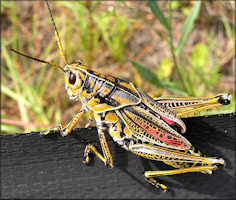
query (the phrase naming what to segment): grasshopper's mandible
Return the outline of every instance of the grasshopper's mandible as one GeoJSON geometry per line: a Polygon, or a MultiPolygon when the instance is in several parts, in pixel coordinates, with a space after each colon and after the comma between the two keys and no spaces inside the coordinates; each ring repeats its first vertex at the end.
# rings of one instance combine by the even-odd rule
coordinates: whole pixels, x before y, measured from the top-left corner
{"type": "Polygon", "coordinates": [[[183,134],[186,130],[185,124],[180,118],[188,114],[229,104],[231,97],[229,94],[220,94],[210,97],[200,97],[196,98],[192,97],[158,98],[152,98],[137,88],[130,82],[125,81],[118,78],[105,75],[91,70],[79,62],[68,64],[62,48],[58,32],[56,28],[48,2],[47,5],[51,18],[60,51],[66,65],[64,68],[52,62],[42,60],[25,55],[11,49],[13,51],[25,57],[57,67],[64,73],[65,79],[65,87],[71,99],[80,100],[83,106],[79,112],[64,128],[60,125],[41,132],[42,136],[50,133],[59,132],[63,136],[67,136],[85,112],[89,112],[88,128],[94,118],[97,124],[98,134],[102,150],[102,155],[92,144],[88,144],[85,149],[84,156],[86,165],[90,162],[89,153],[94,153],[98,158],[102,160],[107,167],[113,167],[113,162],[111,154],[105,138],[105,131],[107,130],[111,137],[123,148],[145,158],[164,162],[169,165],[174,166],[175,170],[155,171],[146,171],[144,175],[147,181],[156,186],[166,190],[167,188],[164,184],[160,184],[156,178],[158,176],[171,175],[190,172],[200,172],[208,174],[226,164],[222,158],[210,157],[206,157],[198,150],[194,148],[191,144],[181,133],[176,131],[178,126],[183,134]]]}

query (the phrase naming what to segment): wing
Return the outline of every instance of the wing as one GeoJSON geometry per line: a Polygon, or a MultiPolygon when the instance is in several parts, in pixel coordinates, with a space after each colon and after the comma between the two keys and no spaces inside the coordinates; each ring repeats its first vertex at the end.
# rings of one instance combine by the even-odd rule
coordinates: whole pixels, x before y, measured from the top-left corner
{"type": "Polygon", "coordinates": [[[186,127],[183,121],[173,112],[163,105],[159,103],[152,98],[148,95],[138,90],[138,93],[139,91],[143,103],[151,110],[160,116],[164,121],[170,125],[175,123],[181,128],[181,132],[184,133],[186,131],[186,127]]]}
{"type": "Polygon", "coordinates": [[[138,105],[129,106],[125,107],[115,110],[116,112],[126,125],[129,130],[133,136],[140,140],[144,142],[149,142],[157,145],[174,149],[182,150],[186,150],[191,148],[191,143],[185,138],[177,132],[156,113],[149,109],[146,105],[142,103],[138,105]]]}

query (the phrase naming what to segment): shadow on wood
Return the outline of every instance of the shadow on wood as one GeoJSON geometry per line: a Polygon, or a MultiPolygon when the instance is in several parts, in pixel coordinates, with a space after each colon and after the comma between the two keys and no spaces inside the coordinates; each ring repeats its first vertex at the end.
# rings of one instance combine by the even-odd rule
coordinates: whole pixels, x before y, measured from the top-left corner
{"type": "Polygon", "coordinates": [[[93,159],[90,165],[86,166],[83,162],[83,155],[84,149],[87,143],[93,144],[101,150],[97,136],[96,128],[88,129],[75,129],[66,137],[62,137],[58,134],[54,134],[42,137],[37,133],[6,135],[1,135],[1,198],[64,198],[68,199],[73,198],[131,198],[135,199],[142,198],[176,198],[180,199],[185,198],[201,199],[212,198],[235,198],[235,113],[230,114],[217,115],[202,117],[195,117],[183,119],[187,127],[187,131],[184,136],[196,147],[204,154],[208,156],[222,157],[226,162],[225,168],[214,171],[212,175],[207,175],[200,173],[191,173],[162,177],[158,178],[169,187],[169,191],[165,193],[146,182],[143,177],[144,170],[151,170],[174,169],[161,162],[147,160],[137,156],[121,148],[107,135],[108,142],[115,165],[113,169],[106,168],[102,162],[96,158],[93,159]]]}

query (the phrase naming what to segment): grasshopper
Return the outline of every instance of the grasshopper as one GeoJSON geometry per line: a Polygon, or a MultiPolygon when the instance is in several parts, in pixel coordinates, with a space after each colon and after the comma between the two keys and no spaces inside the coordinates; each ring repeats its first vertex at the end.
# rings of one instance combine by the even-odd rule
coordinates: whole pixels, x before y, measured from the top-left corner
{"type": "Polygon", "coordinates": [[[61,44],[60,39],[48,2],[46,1],[59,48],[64,61],[66,65],[62,67],[55,63],[38,59],[18,52],[12,49],[11,50],[25,57],[57,67],[64,73],[65,79],[65,88],[67,91],[70,99],[81,100],[82,106],[79,112],[64,128],[60,125],[41,132],[40,135],[46,135],[58,132],[63,136],[67,136],[85,112],[89,112],[89,118],[86,127],[90,127],[93,117],[96,122],[99,138],[102,150],[102,154],[91,144],[87,145],[84,152],[84,162],[89,165],[91,153],[95,154],[107,167],[113,168],[113,160],[108,146],[106,141],[105,132],[107,131],[114,141],[123,148],[137,155],[152,160],[161,161],[177,169],[160,171],[145,171],[144,176],[147,181],[157,187],[161,187],[165,192],[168,187],[163,184],[159,183],[156,177],[160,176],[180,174],[190,172],[201,172],[206,174],[210,174],[215,170],[225,165],[225,161],[221,158],[211,157],[206,157],[189,142],[182,134],[186,132],[186,127],[181,118],[189,114],[229,104],[232,96],[228,94],[219,94],[215,96],[207,97],[183,97],[153,98],[138,89],[131,83],[118,78],[102,74],[91,70],[86,66],[79,62],[68,64],[61,44]]]}

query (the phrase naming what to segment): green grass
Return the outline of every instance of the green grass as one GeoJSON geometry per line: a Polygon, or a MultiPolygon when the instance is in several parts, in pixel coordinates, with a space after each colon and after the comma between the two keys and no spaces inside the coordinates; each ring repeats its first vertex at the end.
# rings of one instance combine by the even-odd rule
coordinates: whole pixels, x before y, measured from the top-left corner
{"type": "MultiPolygon", "coordinates": [[[[113,2],[108,5],[104,2],[94,1],[89,2],[60,1],[56,2],[49,2],[68,62],[81,61],[84,65],[93,66],[94,70],[126,79],[128,71],[130,79],[136,83],[140,81],[131,65],[133,65],[142,78],[144,83],[146,79],[149,83],[141,84],[143,88],[150,88],[144,92],[154,92],[159,97],[163,92],[177,96],[206,96],[226,91],[218,91],[217,87],[222,75],[219,63],[219,57],[214,50],[220,47],[216,40],[217,35],[205,32],[206,40],[194,43],[188,55],[183,55],[183,51],[197,20],[200,24],[199,13],[204,5],[199,1],[192,6],[168,2],[160,7],[159,2],[149,1],[145,6],[145,14],[149,12],[162,25],[162,29],[157,29],[151,21],[145,18],[142,12],[135,9],[126,2],[113,2]],[[139,22],[153,30],[168,44],[172,56],[162,58],[159,65],[155,69],[151,69],[139,60],[133,60],[132,53],[127,47],[130,42],[139,22]],[[179,9],[185,16],[180,36],[177,38],[172,22],[174,12],[179,9]],[[168,12],[163,12],[163,7],[168,12]]],[[[31,56],[57,63],[64,66],[64,64],[57,46],[50,18],[46,8],[45,2],[27,2],[27,5],[32,5],[23,15],[21,11],[25,8],[19,3],[2,1],[1,6],[1,12],[5,14],[10,23],[9,27],[2,31],[2,41],[1,92],[2,108],[1,113],[2,119],[12,120],[12,122],[1,123],[2,133],[8,133],[38,131],[46,129],[45,125],[50,126],[61,123],[65,125],[79,110],[81,103],[70,101],[64,89],[64,79],[62,73],[55,68],[19,56],[8,50],[12,48],[31,56]],[[16,125],[15,121],[20,121],[23,125],[16,125]]],[[[233,17],[231,24],[227,19],[224,9],[220,14],[224,27],[226,37],[228,37],[233,47],[235,40],[235,22],[233,17]]],[[[212,112],[233,112],[235,107],[235,90],[231,105],[212,112]]],[[[81,120],[80,125],[85,125],[87,115],[81,120]]],[[[141,49],[143,47],[135,47],[141,49]]]]}
{"type": "MultiPolygon", "coordinates": [[[[26,54],[34,56],[35,51],[34,46],[38,39],[38,35],[42,34],[42,30],[37,28],[39,20],[37,13],[33,14],[31,27],[29,30],[32,34],[32,40],[29,40],[19,29],[18,21],[16,10],[17,6],[15,2],[2,3],[2,11],[7,8],[10,14],[12,34],[10,38],[2,40],[2,48],[3,62],[2,75],[4,78],[1,85],[2,93],[2,101],[10,100],[19,112],[20,120],[15,116],[2,115],[3,119],[19,120],[25,123],[30,122],[34,122],[42,125],[42,127],[29,126],[25,126],[21,128],[12,124],[2,123],[2,133],[38,131],[43,129],[45,124],[57,124],[62,122],[62,111],[61,107],[65,107],[68,109],[71,105],[66,94],[64,95],[62,100],[59,94],[59,90],[63,88],[63,76],[55,68],[49,67],[44,64],[35,62],[19,56],[9,51],[10,48],[17,50],[26,54]],[[29,48],[30,52],[25,52],[22,43],[29,48]]],[[[123,60],[124,48],[126,41],[126,30],[131,22],[125,15],[119,14],[114,10],[101,12],[97,9],[101,2],[56,2],[57,9],[62,10],[70,16],[63,19],[62,15],[58,17],[56,12],[53,13],[54,19],[60,34],[62,43],[69,62],[78,61],[76,58],[80,58],[86,65],[90,66],[106,46],[111,53],[111,59],[115,62],[123,60]],[[113,28],[105,28],[110,26],[113,28]]],[[[48,26],[52,34],[52,38],[40,52],[40,58],[46,60],[52,60],[56,63],[61,62],[60,55],[56,45],[56,40],[53,33],[50,17],[49,16],[40,22],[44,27],[48,26]],[[56,54],[51,51],[56,47],[56,54]]],[[[54,12],[55,6],[50,1],[51,8],[54,12]]],[[[69,121],[68,119],[63,125],[69,121]]]]}

